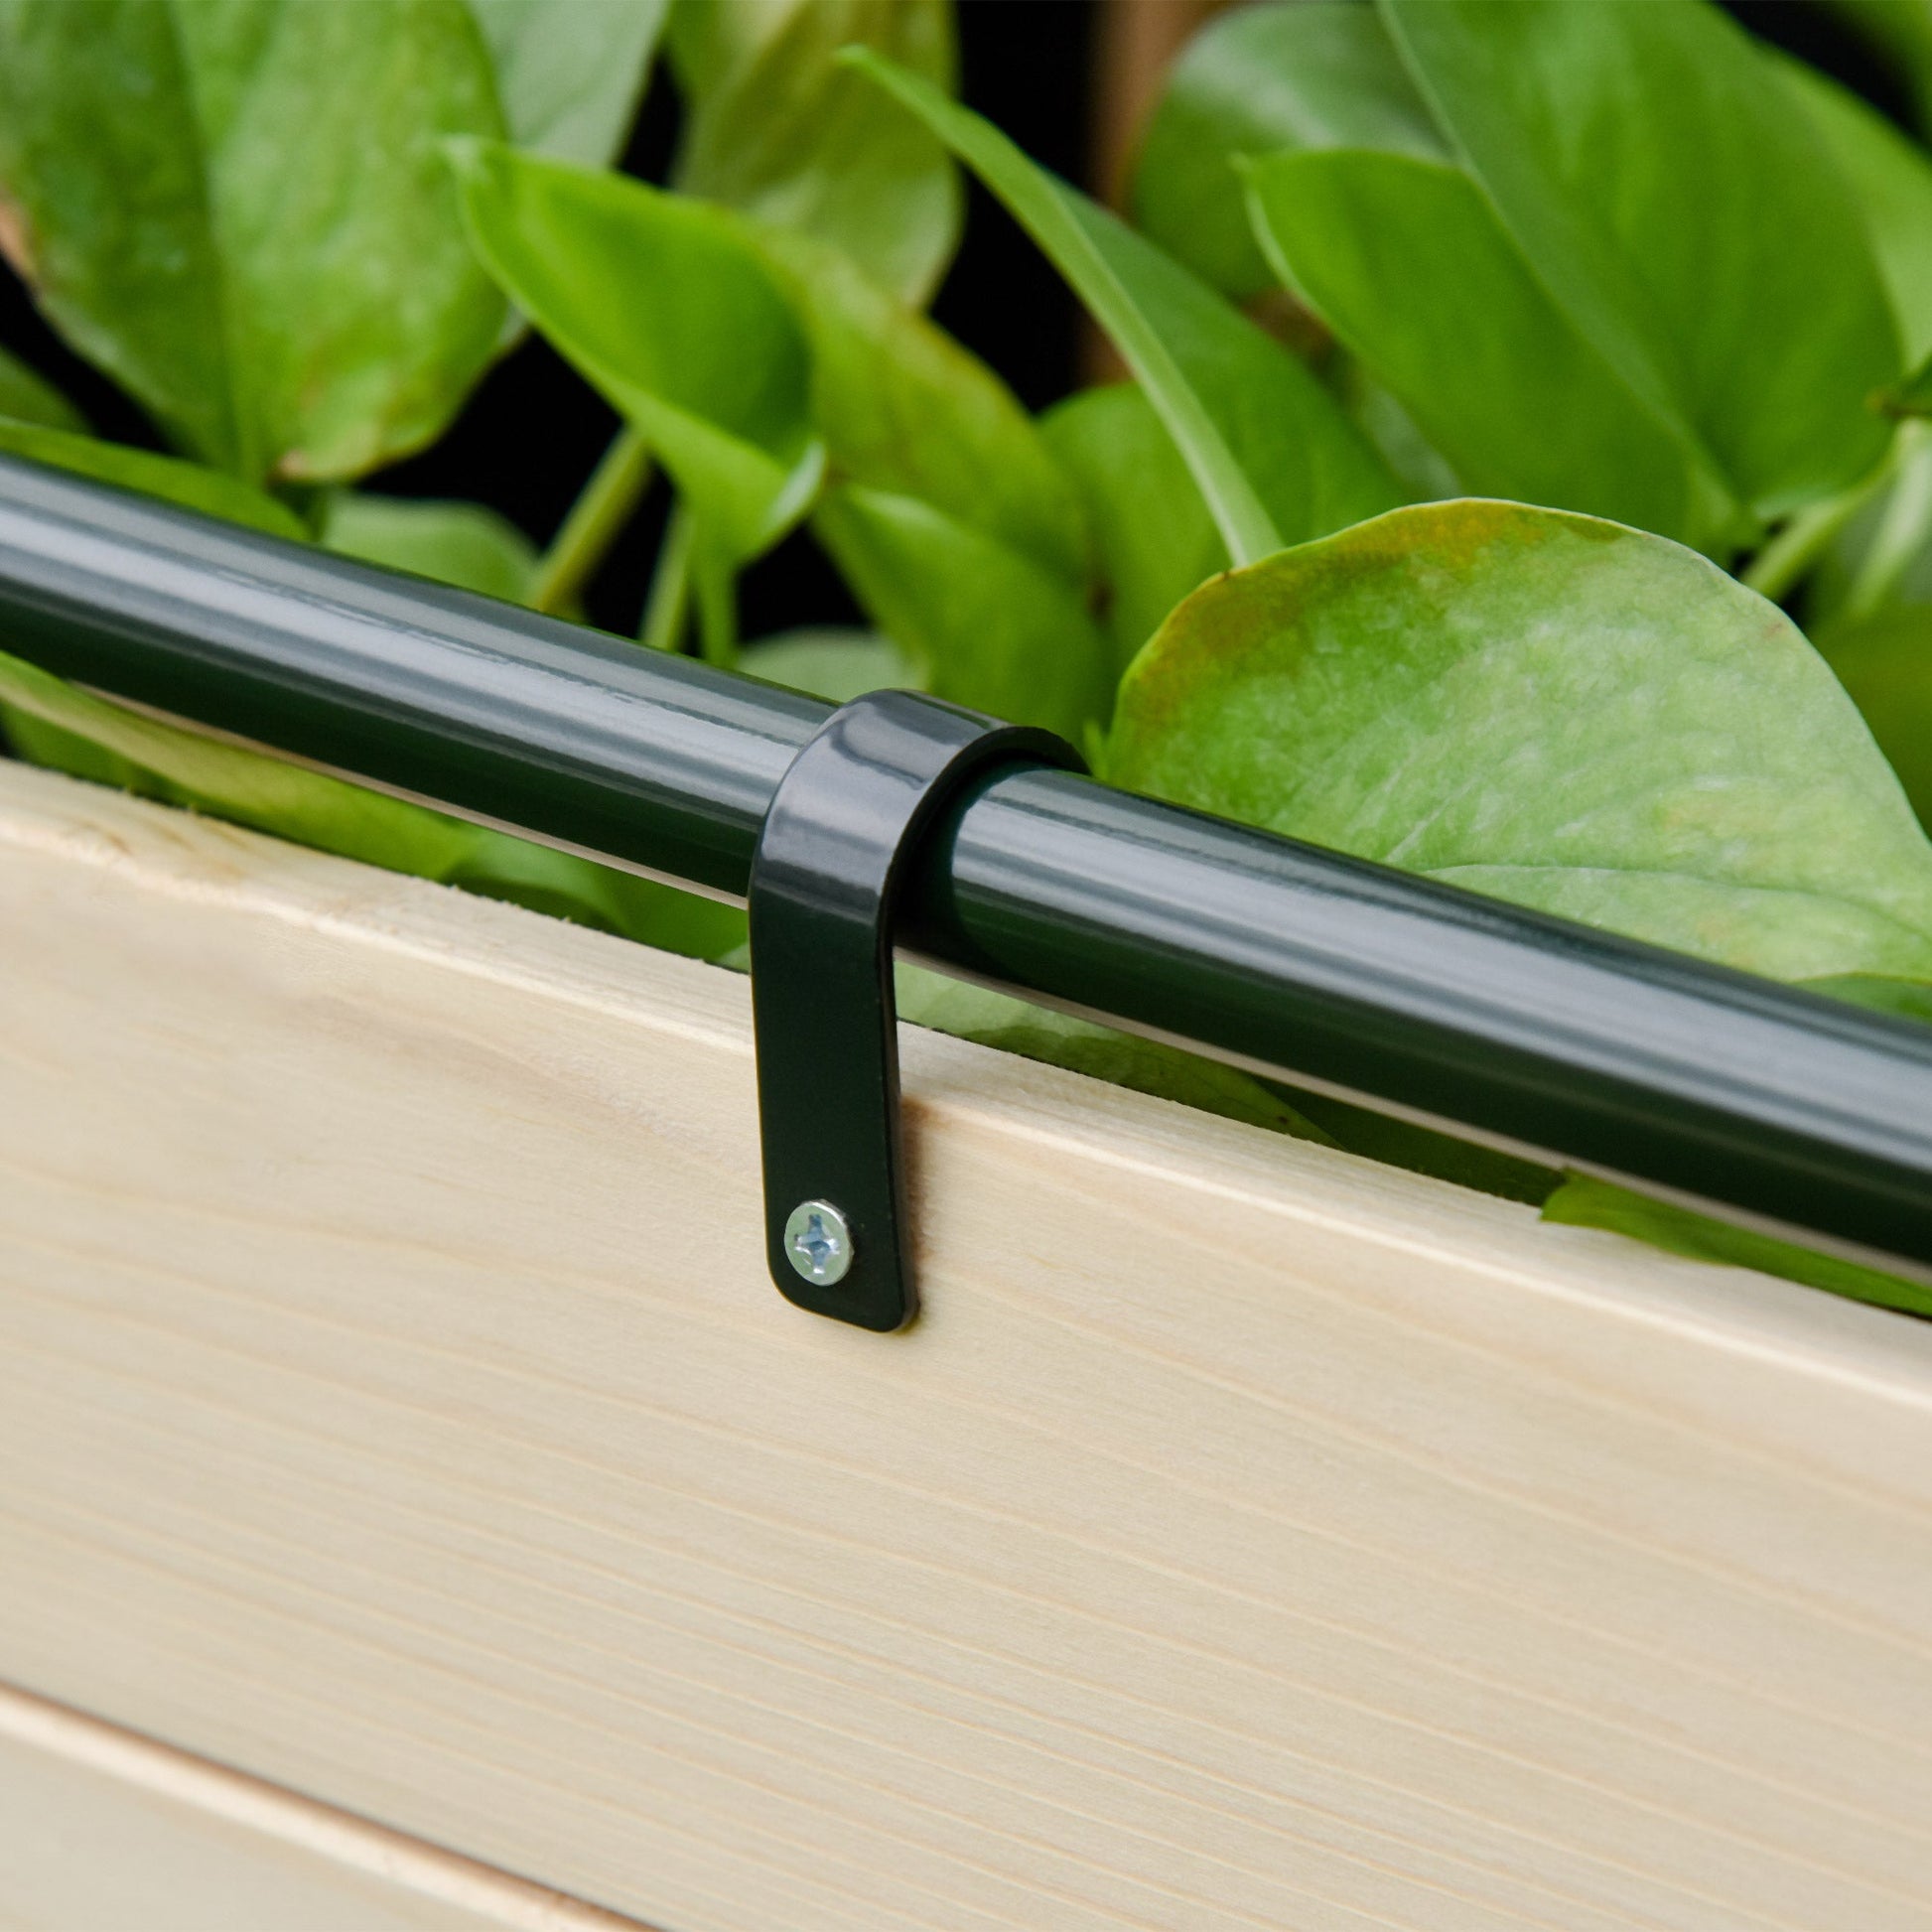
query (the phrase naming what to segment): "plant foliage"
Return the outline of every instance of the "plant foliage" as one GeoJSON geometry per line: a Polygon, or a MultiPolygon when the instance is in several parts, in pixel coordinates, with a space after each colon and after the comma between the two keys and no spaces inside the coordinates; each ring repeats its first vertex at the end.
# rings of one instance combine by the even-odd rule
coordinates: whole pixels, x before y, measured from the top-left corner
{"type": "MultiPolygon", "coordinates": [[[[1894,1013],[1932,1014],[1932,159],[1911,132],[1700,0],[1267,0],[1220,14],[1179,58],[1145,131],[1122,216],[1053,176],[955,97],[954,17],[943,0],[0,0],[0,246],[62,338],[149,414],[153,448],[102,442],[37,370],[0,351],[0,450],[305,541],[567,614],[654,477],[673,497],[641,639],[834,698],[906,683],[1075,737],[1113,781],[1894,1013]],[[354,483],[442,433],[521,328],[535,328],[618,409],[625,428],[545,552],[480,504],[411,501],[354,483]],[[923,312],[959,240],[962,164],[1041,248],[1117,350],[1129,378],[1067,396],[1039,418],[923,312]],[[846,581],[870,628],[739,639],[739,573],[801,528],[846,581]],[[684,145],[660,184],[614,168],[660,43],[682,102],[684,145]]],[[[23,757],[712,959],[742,950],[743,921],[716,906],[135,717],[0,653],[0,716],[23,757]]],[[[909,980],[907,1012],[958,1033],[1520,1198],[1577,1221],[1924,1311],[1923,1291],[1711,1223],[973,991],[909,980]]],[[[1908,95],[1931,99],[1932,47],[1913,10],[1836,0],[1830,12],[1895,60],[1908,95]]]]}

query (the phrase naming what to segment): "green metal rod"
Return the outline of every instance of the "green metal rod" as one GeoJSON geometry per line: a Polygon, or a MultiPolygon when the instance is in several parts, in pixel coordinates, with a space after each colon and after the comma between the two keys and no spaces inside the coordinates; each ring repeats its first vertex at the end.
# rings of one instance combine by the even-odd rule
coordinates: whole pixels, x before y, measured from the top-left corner
{"type": "MultiPolygon", "coordinates": [[[[964,796],[915,853],[900,949],[944,970],[1434,1124],[1671,1194],[1716,1213],[1932,1281],[1932,1032],[1325,851],[1037,768],[997,773],[964,796]]],[[[62,675],[406,794],[723,897],[742,899],[765,807],[791,759],[830,711],[825,704],[438,585],[397,576],[21,464],[0,460],[0,632],[10,648],[62,675]]]]}

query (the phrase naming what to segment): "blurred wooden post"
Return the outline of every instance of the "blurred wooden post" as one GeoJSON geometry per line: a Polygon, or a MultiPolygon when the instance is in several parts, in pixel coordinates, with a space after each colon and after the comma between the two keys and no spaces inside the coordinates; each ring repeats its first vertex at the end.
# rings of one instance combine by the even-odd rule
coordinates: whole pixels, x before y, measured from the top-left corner
{"type": "MultiPolygon", "coordinates": [[[[1229,0],[1099,0],[1089,172],[1091,191],[1111,207],[1123,207],[1136,143],[1147,114],[1157,101],[1169,66],[1194,31],[1229,0]]],[[[1126,372],[1111,345],[1089,319],[1084,329],[1082,361],[1085,381],[1118,380],[1126,372]]]]}
{"type": "Polygon", "coordinates": [[[1093,192],[1115,208],[1121,207],[1135,143],[1146,115],[1158,97],[1168,67],[1191,35],[1206,19],[1226,6],[1227,0],[1101,0],[1096,46],[1091,174],[1093,192]]]}

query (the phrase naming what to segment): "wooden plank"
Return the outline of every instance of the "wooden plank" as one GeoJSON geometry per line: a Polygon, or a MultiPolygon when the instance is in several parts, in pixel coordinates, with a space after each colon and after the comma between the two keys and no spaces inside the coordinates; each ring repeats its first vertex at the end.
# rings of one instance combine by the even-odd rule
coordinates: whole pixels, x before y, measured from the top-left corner
{"type": "Polygon", "coordinates": [[[1785,1284],[1675,1260],[1493,1201],[926,1035],[905,1036],[925,1316],[883,1339],[797,1313],[762,1277],[746,984],[737,977],[27,771],[0,775],[0,1677],[675,1932],[1111,1927],[1923,1932],[1932,1905],[1932,1329],[1785,1284]]]}
{"type": "Polygon", "coordinates": [[[0,1686],[0,1927],[6,1932],[128,1932],[161,1924],[188,1932],[648,1932],[634,1920],[611,1915],[46,1702],[0,1686]]]}

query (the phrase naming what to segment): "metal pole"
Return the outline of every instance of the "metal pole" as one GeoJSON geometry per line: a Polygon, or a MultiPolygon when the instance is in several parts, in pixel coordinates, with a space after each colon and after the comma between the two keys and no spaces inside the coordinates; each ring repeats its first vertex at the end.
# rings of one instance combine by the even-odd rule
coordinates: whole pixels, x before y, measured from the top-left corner
{"type": "MultiPolygon", "coordinates": [[[[1932,1032],[1369,864],[1042,769],[998,774],[967,793],[925,841],[898,936],[901,952],[1027,997],[1479,1138],[1668,1193],[1725,1216],[1932,1281],[1932,1032]]],[[[58,674],[375,784],[720,897],[742,899],[761,820],[780,776],[829,706],[439,585],[397,576],[12,461],[0,461],[0,644],[58,674]]]]}

